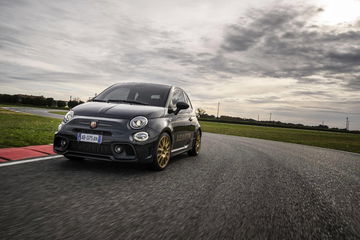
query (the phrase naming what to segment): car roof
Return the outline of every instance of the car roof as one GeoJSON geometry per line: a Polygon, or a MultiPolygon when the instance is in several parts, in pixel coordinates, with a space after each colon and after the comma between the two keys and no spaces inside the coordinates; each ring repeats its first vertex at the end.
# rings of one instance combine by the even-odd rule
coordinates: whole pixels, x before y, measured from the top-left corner
{"type": "Polygon", "coordinates": [[[123,83],[119,83],[112,85],[115,86],[125,85],[128,86],[155,86],[153,87],[167,88],[169,89],[175,86],[164,84],[151,83],[137,82],[125,82],[123,83]]]}

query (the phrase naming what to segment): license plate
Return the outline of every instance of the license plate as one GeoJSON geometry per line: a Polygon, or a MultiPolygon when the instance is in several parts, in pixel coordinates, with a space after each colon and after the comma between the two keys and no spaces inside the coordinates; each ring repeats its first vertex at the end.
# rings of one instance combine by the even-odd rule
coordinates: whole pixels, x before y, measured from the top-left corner
{"type": "Polygon", "coordinates": [[[102,135],[90,134],[78,133],[77,136],[77,141],[86,142],[95,143],[99,143],[99,145],[102,141],[102,135]]]}

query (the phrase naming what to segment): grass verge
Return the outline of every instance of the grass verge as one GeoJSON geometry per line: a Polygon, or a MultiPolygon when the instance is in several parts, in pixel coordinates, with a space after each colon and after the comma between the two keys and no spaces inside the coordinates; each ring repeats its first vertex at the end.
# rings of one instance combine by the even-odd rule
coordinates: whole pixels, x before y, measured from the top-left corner
{"type": "Polygon", "coordinates": [[[6,110],[0,108],[0,148],[11,147],[15,147],[32,145],[36,145],[47,144],[52,143],[54,134],[61,120],[57,119],[38,116],[23,113],[19,113],[6,110]]]}
{"type": "Polygon", "coordinates": [[[360,153],[360,134],[343,133],[333,132],[328,132],[312,130],[291,129],[287,128],[266,127],[236,124],[209,122],[202,121],[201,124],[203,131],[207,132],[239,136],[264,139],[285,142],[296,143],[301,144],[321,147],[360,153]]]}

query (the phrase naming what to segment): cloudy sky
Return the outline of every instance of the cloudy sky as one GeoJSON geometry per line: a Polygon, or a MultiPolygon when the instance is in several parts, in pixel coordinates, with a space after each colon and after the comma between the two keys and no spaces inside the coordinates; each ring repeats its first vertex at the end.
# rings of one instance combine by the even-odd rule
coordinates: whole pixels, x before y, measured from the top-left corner
{"type": "Polygon", "coordinates": [[[221,102],[221,114],[253,118],[267,120],[271,112],[274,120],[317,125],[323,121],[331,127],[345,127],[345,118],[349,116],[351,129],[360,129],[360,0],[257,1],[221,0],[150,0],[138,0],[72,1],[0,0],[0,93],[25,93],[67,99],[71,96],[87,99],[113,83],[135,81],[165,83],[179,86],[188,91],[196,107],[202,107],[209,113],[215,114],[217,101],[221,102]]]}

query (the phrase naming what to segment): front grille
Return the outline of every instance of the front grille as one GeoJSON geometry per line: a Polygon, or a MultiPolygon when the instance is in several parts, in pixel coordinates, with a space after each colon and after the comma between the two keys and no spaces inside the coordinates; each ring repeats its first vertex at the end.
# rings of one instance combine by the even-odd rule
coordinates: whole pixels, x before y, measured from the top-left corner
{"type": "Polygon", "coordinates": [[[94,130],[84,129],[76,128],[74,129],[73,130],[73,131],[81,133],[92,134],[94,134],[106,136],[111,136],[112,134],[111,132],[107,131],[94,130]]]}
{"type": "Polygon", "coordinates": [[[69,144],[68,150],[76,152],[81,152],[94,154],[103,155],[112,155],[111,145],[109,144],[98,144],[94,143],[78,142],[77,142],[74,141],[69,144]]]}

